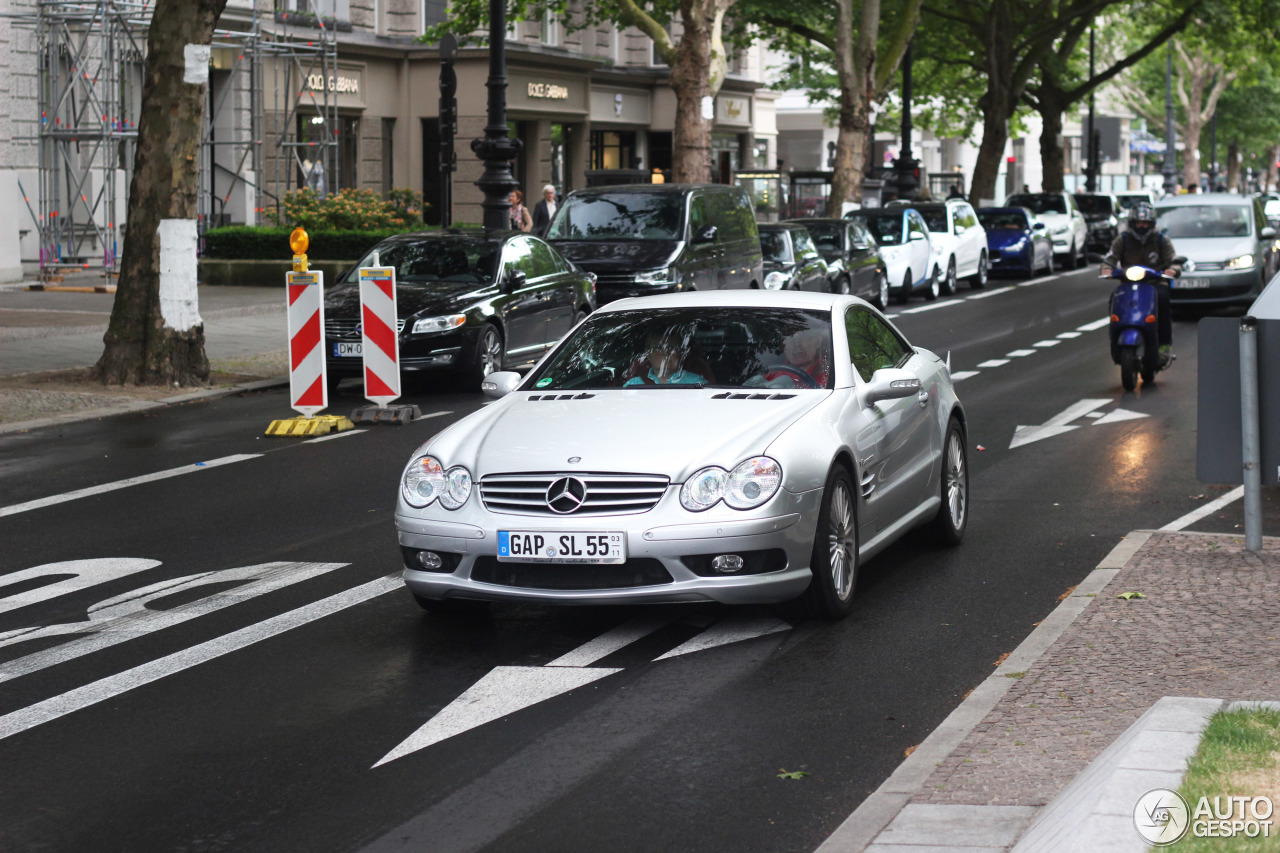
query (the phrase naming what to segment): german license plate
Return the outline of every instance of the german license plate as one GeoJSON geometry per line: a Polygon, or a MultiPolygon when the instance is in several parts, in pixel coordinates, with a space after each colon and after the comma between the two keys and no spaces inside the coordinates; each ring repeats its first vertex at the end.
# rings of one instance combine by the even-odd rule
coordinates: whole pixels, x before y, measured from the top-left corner
{"type": "Polygon", "coordinates": [[[497,560],[509,562],[538,562],[620,564],[626,561],[625,534],[619,531],[566,532],[562,531],[505,531],[499,530],[497,560]]]}
{"type": "Polygon", "coordinates": [[[1211,286],[1211,279],[1203,278],[1184,278],[1176,280],[1176,289],[1207,288],[1211,286]]]}
{"type": "Polygon", "coordinates": [[[335,342],[333,348],[335,357],[362,357],[362,342],[335,342]]]}

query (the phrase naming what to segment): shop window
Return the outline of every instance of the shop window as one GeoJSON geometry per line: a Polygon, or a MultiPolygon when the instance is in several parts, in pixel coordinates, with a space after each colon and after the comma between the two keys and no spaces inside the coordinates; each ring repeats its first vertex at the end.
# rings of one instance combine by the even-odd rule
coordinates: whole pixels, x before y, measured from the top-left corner
{"type": "Polygon", "coordinates": [[[592,131],[590,147],[591,157],[591,169],[626,169],[635,168],[636,133],[632,131],[592,131]]]}
{"type": "Polygon", "coordinates": [[[658,169],[668,173],[673,167],[673,134],[669,132],[649,132],[648,137],[648,146],[649,166],[653,169],[658,169]]]}
{"type": "Polygon", "coordinates": [[[422,10],[421,14],[423,23],[422,30],[445,22],[448,18],[447,11],[447,0],[423,0],[422,10]]]}

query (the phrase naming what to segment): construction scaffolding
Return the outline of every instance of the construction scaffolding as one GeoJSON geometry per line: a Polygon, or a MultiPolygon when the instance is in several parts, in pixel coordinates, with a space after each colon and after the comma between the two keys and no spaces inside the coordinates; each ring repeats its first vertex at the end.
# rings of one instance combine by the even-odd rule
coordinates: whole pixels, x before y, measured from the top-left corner
{"type": "MultiPolygon", "coordinates": [[[[33,206],[29,187],[22,190],[37,229],[39,274],[46,281],[69,269],[101,269],[108,278],[116,274],[136,149],[148,32],[155,0],[38,0],[33,12],[4,15],[16,25],[35,28],[36,40],[38,133],[35,138],[15,137],[13,141],[38,144],[38,182],[33,206]]],[[[337,69],[337,39],[332,17],[276,10],[277,0],[255,0],[224,12],[223,25],[214,34],[199,183],[198,212],[201,234],[209,227],[234,221],[257,226],[288,190],[326,173],[330,186],[337,186],[340,165],[337,100],[330,84],[337,69]]]]}

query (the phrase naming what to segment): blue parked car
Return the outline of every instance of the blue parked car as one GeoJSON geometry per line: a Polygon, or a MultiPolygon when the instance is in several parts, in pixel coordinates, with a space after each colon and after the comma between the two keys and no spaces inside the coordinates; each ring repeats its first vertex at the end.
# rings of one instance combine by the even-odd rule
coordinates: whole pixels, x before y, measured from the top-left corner
{"type": "Polygon", "coordinates": [[[1014,272],[1030,278],[1042,267],[1050,275],[1054,268],[1053,248],[1048,227],[1025,207],[985,207],[977,211],[978,220],[986,231],[991,274],[1014,272]]]}

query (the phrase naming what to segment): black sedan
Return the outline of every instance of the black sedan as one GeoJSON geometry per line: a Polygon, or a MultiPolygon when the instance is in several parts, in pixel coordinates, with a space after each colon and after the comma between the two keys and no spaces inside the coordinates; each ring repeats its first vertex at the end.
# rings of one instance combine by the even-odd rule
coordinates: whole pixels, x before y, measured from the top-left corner
{"type": "Polygon", "coordinates": [[[774,290],[804,290],[825,292],[829,290],[827,275],[827,265],[817,250],[810,235],[803,225],[792,223],[762,223],[757,226],[763,259],[764,288],[774,290]]]}
{"type": "Polygon", "coordinates": [[[804,225],[813,239],[815,246],[828,265],[828,276],[832,292],[859,296],[875,304],[882,310],[888,308],[889,288],[884,261],[880,256],[876,240],[861,223],[853,220],[822,218],[807,218],[802,220],[787,220],[804,225]]]}
{"type": "Polygon", "coordinates": [[[496,371],[530,366],[595,307],[595,279],[574,266],[540,238],[512,231],[473,229],[447,230],[399,235],[379,243],[357,266],[345,272],[325,294],[325,326],[328,381],[331,395],[343,378],[362,376],[362,361],[358,267],[375,265],[395,268],[401,374],[438,372],[458,377],[467,387],[478,389],[483,378],[496,371]]]}

